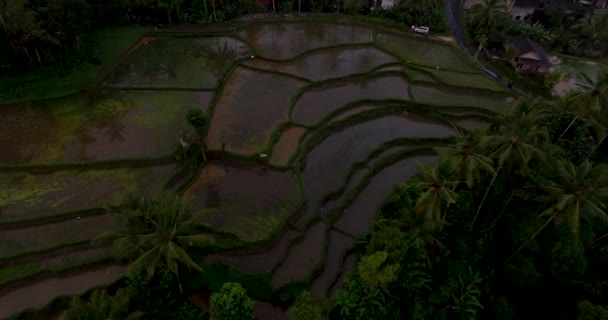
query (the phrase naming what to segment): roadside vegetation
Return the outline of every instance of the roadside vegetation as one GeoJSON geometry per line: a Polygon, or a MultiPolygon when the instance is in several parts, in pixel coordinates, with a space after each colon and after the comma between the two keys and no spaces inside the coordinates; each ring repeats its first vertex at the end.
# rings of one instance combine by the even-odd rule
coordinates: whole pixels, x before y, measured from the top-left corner
{"type": "Polygon", "coordinates": [[[485,0],[470,8],[466,13],[469,32],[473,40],[479,44],[496,43],[502,43],[507,35],[514,36],[524,36],[543,44],[548,50],[576,56],[598,58],[605,56],[608,51],[608,16],[604,14],[591,14],[588,7],[580,5],[574,5],[569,1],[552,1],[547,4],[542,16],[532,18],[526,21],[513,19],[509,13],[506,2],[501,0],[485,0]]]}
{"type": "Polygon", "coordinates": [[[511,15],[505,1],[501,0],[485,0],[469,8],[465,13],[468,34],[471,42],[478,48],[476,57],[486,57],[485,61],[495,69],[515,83],[538,96],[549,97],[553,88],[558,82],[572,78],[580,78],[579,74],[592,75],[586,68],[580,67],[589,64],[593,66],[605,64],[605,60],[608,54],[608,14],[593,14],[592,6],[586,6],[568,1],[559,0],[546,2],[545,7],[540,13],[528,16],[525,20],[515,20],[511,15]],[[543,46],[548,53],[556,56],[566,68],[577,68],[573,73],[565,73],[559,67],[544,75],[521,75],[516,69],[517,64],[516,59],[519,54],[518,49],[506,40],[508,36],[516,37],[520,36],[535,41],[543,46]],[[570,62],[577,66],[569,67],[570,62]]]}

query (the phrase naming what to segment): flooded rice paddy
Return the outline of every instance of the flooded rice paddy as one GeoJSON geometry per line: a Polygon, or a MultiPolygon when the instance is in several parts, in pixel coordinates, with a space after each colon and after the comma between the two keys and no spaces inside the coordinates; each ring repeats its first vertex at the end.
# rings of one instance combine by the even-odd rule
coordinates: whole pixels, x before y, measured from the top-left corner
{"type": "Polygon", "coordinates": [[[395,75],[372,78],[363,78],[352,80],[345,80],[330,84],[317,86],[309,89],[304,92],[295,105],[292,117],[294,122],[303,125],[316,125],[325,117],[337,110],[346,106],[353,101],[368,100],[387,100],[391,99],[400,100],[408,100],[409,98],[407,81],[404,77],[395,75]]]}
{"type": "Polygon", "coordinates": [[[276,71],[285,73],[300,77],[313,81],[318,81],[344,77],[349,75],[365,73],[371,71],[379,66],[397,62],[395,58],[379,50],[372,47],[355,47],[351,48],[341,48],[331,49],[324,51],[315,52],[305,56],[301,56],[292,61],[286,62],[265,61],[256,59],[246,63],[248,65],[257,68],[276,71]]]}
{"type": "Polygon", "coordinates": [[[306,130],[301,127],[291,127],[282,132],[281,137],[273,148],[272,153],[270,160],[270,164],[282,166],[287,165],[290,159],[296,150],[299,143],[300,139],[306,130]]]}
{"type": "Polygon", "coordinates": [[[225,72],[236,59],[249,56],[251,52],[247,45],[233,38],[223,37],[152,37],[146,41],[110,74],[105,84],[112,87],[135,88],[187,88],[192,89],[213,88],[225,72]]]}
{"type": "MultiPolygon", "coordinates": [[[[213,231],[239,240],[237,247],[233,244],[202,258],[202,264],[229,264],[241,272],[267,274],[275,290],[295,282],[306,284],[315,296],[326,296],[340,287],[357,260],[353,251],[357,238],[371,228],[376,212],[394,188],[416,173],[416,163],[437,164],[430,147],[454,137],[454,124],[469,129],[483,121],[482,115],[506,111],[514,99],[482,74],[449,43],[443,43],[374,27],[326,21],[255,23],[239,29],[227,28],[218,35],[176,31],[143,38],[95,90],[57,99],[0,106],[0,262],[0,275],[17,270],[14,280],[0,278],[0,319],[33,308],[41,308],[61,295],[79,295],[95,287],[109,285],[123,276],[126,269],[112,260],[111,248],[90,247],[90,241],[101,232],[120,228],[115,219],[99,208],[118,205],[127,193],[183,190],[203,225],[213,231]],[[179,162],[178,144],[181,131],[187,128],[186,114],[193,108],[209,112],[210,121],[205,139],[209,163],[201,163],[200,170],[187,170],[179,162]],[[62,270],[59,277],[35,277],[39,270],[62,270]],[[2,283],[17,280],[18,285],[3,288],[2,283]],[[441,110],[446,118],[437,118],[432,110],[441,110]]],[[[262,300],[255,312],[262,318],[282,317],[282,309],[262,300]]]]}
{"type": "Polygon", "coordinates": [[[212,162],[205,166],[197,180],[186,193],[193,200],[193,210],[198,213],[204,213],[201,218],[201,223],[218,230],[231,233],[245,241],[252,242],[265,240],[282,227],[285,220],[294,213],[300,201],[301,195],[296,178],[290,171],[279,171],[257,166],[248,166],[228,165],[212,162]]]}
{"type": "Polygon", "coordinates": [[[323,23],[295,23],[262,24],[245,29],[241,34],[259,52],[262,57],[279,60],[285,60],[293,58],[310,50],[331,46],[372,43],[372,29],[346,25],[323,23]]]}
{"type": "Polygon", "coordinates": [[[292,97],[304,83],[294,79],[274,74],[266,73],[244,68],[237,68],[227,81],[222,94],[217,103],[207,139],[207,143],[211,149],[227,151],[242,154],[250,154],[262,151],[267,147],[268,141],[276,126],[288,120],[289,105],[292,97]]]}

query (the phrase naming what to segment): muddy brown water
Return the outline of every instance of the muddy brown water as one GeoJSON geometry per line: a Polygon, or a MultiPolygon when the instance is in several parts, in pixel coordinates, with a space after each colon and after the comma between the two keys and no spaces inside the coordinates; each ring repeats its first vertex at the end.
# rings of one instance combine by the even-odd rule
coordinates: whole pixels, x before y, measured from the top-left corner
{"type": "Polygon", "coordinates": [[[93,171],[61,171],[45,174],[29,174],[23,173],[5,174],[0,177],[0,199],[1,209],[0,222],[11,222],[51,216],[57,214],[78,210],[117,204],[128,192],[147,192],[153,194],[158,193],[164,185],[177,170],[176,164],[144,168],[99,170],[93,171]]]}
{"type": "Polygon", "coordinates": [[[127,267],[119,265],[97,268],[58,278],[51,278],[41,281],[29,284],[11,291],[0,297],[0,319],[6,319],[24,310],[41,308],[56,298],[63,296],[80,295],[93,288],[108,285],[117,281],[121,278],[126,275],[127,267]]]}
{"type": "Polygon", "coordinates": [[[354,101],[364,99],[381,100],[390,99],[409,100],[408,88],[408,84],[404,77],[390,75],[392,76],[383,76],[376,78],[363,78],[355,80],[343,81],[329,85],[325,85],[314,87],[306,91],[298,100],[294,108],[292,116],[294,122],[305,125],[314,125],[318,123],[332,112],[354,101]]]}
{"type": "Polygon", "coordinates": [[[311,289],[311,293],[316,296],[326,296],[331,287],[332,283],[336,280],[340,273],[342,260],[346,257],[346,253],[353,248],[356,242],[354,238],[347,236],[336,231],[331,231],[329,238],[329,243],[325,262],[322,273],[318,277],[314,279],[311,289]]]}
{"type": "Polygon", "coordinates": [[[272,303],[256,300],[254,302],[254,318],[257,320],[283,320],[287,319],[287,317],[284,309],[279,306],[271,304],[272,303]]]}
{"type": "Polygon", "coordinates": [[[372,47],[365,48],[336,48],[318,52],[314,52],[309,55],[302,56],[293,61],[285,62],[275,62],[256,59],[247,62],[247,65],[263,69],[287,73],[314,81],[318,81],[333,78],[338,78],[350,75],[364,73],[368,72],[377,67],[385,64],[397,62],[395,58],[379,50],[372,47]]]}
{"type": "Polygon", "coordinates": [[[483,123],[483,120],[477,117],[470,117],[470,118],[455,120],[453,122],[462,127],[469,130],[473,129],[483,123]]]}
{"type": "Polygon", "coordinates": [[[219,79],[233,62],[242,57],[251,55],[250,49],[247,45],[233,38],[225,37],[189,37],[185,38],[175,37],[157,37],[141,45],[122,62],[110,75],[104,84],[117,87],[160,88],[187,88],[194,89],[214,87],[219,79]]]}
{"type": "Polygon", "coordinates": [[[66,245],[90,241],[103,232],[108,231],[117,231],[121,230],[120,223],[112,216],[107,214],[97,216],[85,217],[77,219],[39,226],[13,230],[5,230],[0,233],[0,259],[26,254],[32,252],[36,252],[66,245]]]}
{"type": "Polygon", "coordinates": [[[378,108],[377,106],[369,105],[356,105],[339,114],[331,119],[331,122],[337,122],[345,119],[356,114],[358,114],[366,111],[371,110],[378,108]]]}
{"type": "Polygon", "coordinates": [[[442,84],[420,83],[412,86],[412,100],[419,103],[425,104],[461,107],[460,106],[484,109],[496,112],[506,112],[515,100],[509,93],[503,92],[477,90],[464,88],[457,88],[442,84]]]}
{"type": "Polygon", "coordinates": [[[422,163],[430,165],[436,165],[437,161],[434,156],[417,156],[402,160],[384,169],[374,176],[370,182],[357,198],[346,210],[334,225],[335,228],[353,236],[353,237],[358,238],[372,226],[377,211],[383,202],[391,193],[395,185],[406,182],[412,176],[417,172],[417,163],[422,163]]]}
{"type": "Polygon", "coordinates": [[[290,249],[283,262],[274,272],[271,279],[271,283],[273,287],[278,289],[291,282],[301,280],[305,280],[316,268],[320,267],[324,257],[328,227],[323,222],[319,222],[308,229],[301,240],[292,247],[290,249]]]}
{"type": "Polygon", "coordinates": [[[413,114],[381,117],[347,127],[335,132],[309,152],[302,175],[305,190],[308,198],[306,207],[294,225],[298,228],[304,228],[313,218],[321,213],[319,202],[324,195],[339,189],[354,163],[366,159],[369,153],[378,148],[385,142],[399,138],[429,137],[444,138],[453,134],[451,129],[440,123],[432,121],[413,114]]]}
{"type": "Polygon", "coordinates": [[[345,283],[345,281],[350,273],[355,267],[357,261],[357,257],[355,253],[350,253],[346,258],[342,267],[340,274],[338,278],[332,286],[330,290],[332,295],[335,291],[343,288],[345,283]]]}
{"type": "Polygon", "coordinates": [[[352,192],[353,192],[355,187],[360,183],[362,178],[369,173],[371,168],[375,165],[377,161],[381,160],[383,157],[402,152],[412,148],[414,146],[396,146],[385,150],[375,157],[369,161],[366,165],[366,167],[362,167],[355,172],[350,178],[348,182],[345,186],[341,194],[335,198],[333,198],[322,205],[323,209],[321,215],[322,217],[326,217],[330,214],[336,209],[343,205],[346,197],[352,192]]]}
{"type": "Polygon", "coordinates": [[[267,239],[275,232],[284,226],[286,218],[294,213],[300,198],[300,193],[295,176],[289,171],[277,171],[261,167],[230,164],[223,164],[219,162],[210,162],[204,167],[195,183],[187,190],[186,195],[193,197],[193,209],[197,212],[202,212],[209,208],[213,208],[216,210],[206,213],[202,218],[202,222],[216,229],[232,233],[243,240],[248,241],[259,241],[267,239]]]}
{"type": "Polygon", "coordinates": [[[301,233],[292,229],[288,229],[281,237],[278,241],[276,241],[270,249],[266,248],[255,252],[247,253],[231,253],[205,256],[204,263],[210,264],[219,262],[231,265],[243,272],[254,273],[260,273],[269,272],[278,265],[287,254],[288,248],[293,242],[294,240],[299,239],[302,235],[301,233]]]}
{"type": "Polygon", "coordinates": [[[361,167],[351,176],[340,195],[321,204],[323,209],[320,214],[322,218],[327,218],[331,213],[342,205],[345,200],[344,198],[360,183],[362,178],[370,172],[370,169],[366,167],[361,167]]]}
{"type": "Polygon", "coordinates": [[[290,127],[283,132],[278,142],[274,145],[271,156],[269,162],[275,165],[287,165],[290,159],[294,153],[298,146],[301,136],[305,133],[305,129],[300,127],[290,127]]]}
{"type": "Polygon", "coordinates": [[[241,35],[266,58],[283,60],[292,58],[308,50],[330,46],[344,44],[372,43],[372,29],[351,26],[323,23],[319,23],[282,23],[258,25],[244,30],[241,35]]]}
{"type": "Polygon", "coordinates": [[[292,78],[250,70],[245,68],[237,68],[229,78],[217,104],[207,138],[207,143],[210,149],[221,150],[224,146],[226,151],[244,154],[251,154],[262,151],[267,147],[270,136],[279,124],[288,120],[289,105],[292,97],[303,83],[292,78]]]}

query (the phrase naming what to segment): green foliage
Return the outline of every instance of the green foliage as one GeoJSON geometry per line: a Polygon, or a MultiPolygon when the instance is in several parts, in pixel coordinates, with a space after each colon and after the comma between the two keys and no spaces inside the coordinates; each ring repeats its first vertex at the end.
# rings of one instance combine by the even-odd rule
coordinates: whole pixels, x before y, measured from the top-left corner
{"type": "Polygon", "coordinates": [[[490,127],[474,130],[457,139],[454,145],[436,149],[440,159],[439,169],[424,168],[407,182],[396,187],[381,209],[374,228],[361,242],[366,247],[361,252],[359,263],[333,299],[342,318],[353,319],[476,319],[483,316],[494,319],[572,319],[578,315],[582,319],[600,319],[605,309],[581,300],[605,301],[604,290],[608,277],[601,271],[608,267],[604,245],[594,241],[604,241],[608,224],[605,204],[608,199],[605,159],[597,159],[602,163],[593,163],[587,158],[593,145],[595,124],[603,126],[605,121],[598,113],[585,111],[589,107],[582,104],[586,98],[569,97],[565,99],[533,104],[521,104],[510,114],[496,117],[490,127]],[[436,220],[441,221],[441,229],[428,222],[436,220]],[[430,206],[432,214],[423,215],[430,206]],[[424,216],[441,217],[429,219],[424,216]]]}
{"type": "Polygon", "coordinates": [[[208,114],[201,110],[196,108],[193,108],[188,111],[187,116],[187,121],[193,126],[200,132],[205,132],[209,123],[209,119],[208,114]]]}
{"type": "Polygon", "coordinates": [[[602,306],[594,305],[588,301],[584,300],[579,303],[577,307],[578,307],[578,315],[577,320],[608,320],[608,310],[602,306]]]}
{"type": "Polygon", "coordinates": [[[241,285],[237,283],[229,283],[224,284],[219,292],[213,293],[211,297],[211,320],[226,320],[253,319],[253,303],[247,295],[247,293],[241,285]]]}
{"type": "Polygon", "coordinates": [[[357,272],[361,277],[362,284],[366,287],[372,289],[386,289],[390,283],[396,280],[399,269],[399,265],[395,264],[384,265],[389,254],[383,251],[379,251],[367,256],[363,257],[357,267],[357,272]]]}
{"type": "Polygon", "coordinates": [[[425,222],[440,228],[445,222],[445,214],[442,214],[442,206],[448,206],[456,202],[457,196],[456,192],[454,192],[457,182],[450,180],[454,173],[454,168],[451,162],[445,165],[441,165],[438,169],[422,166],[420,168],[424,179],[416,186],[424,191],[420,196],[416,204],[416,213],[423,215],[425,222]]]}
{"type": "Polygon", "coordinates": [[[143,315],[141,311],[132,312],[128,312],[130,298],[126,290],[120,290],[113,296],[109,296],[106,291],[96,290],[91,295],[89,301],[85,301],[78,297],[73,298],[67,310],[63,312],[59,318],[61,320],[110,320],[115,319],[136,320],[142,318],[143,315]]]}
{"type": "Polygon", "coordinates": [[[207,315],[200,311],[190,304],[178,290],[178,280],[176,276],[170,273],[164,274],[160,274],[150,278],[143,272],[129,275],[126,290],[131,294],[131,305],[139,310],[144,314],[143,318],[151,320],[177,319],[184,320],[203,320],[208,319],[207,315]]]}
{"type": "MultiPolygon", "coordinates": [[[[212,264],[204,266],[205,273],[195,272],[187,276],[191,280],[184,284],[186,291],[191,290],[195,290],[202,287],[208,288],[212,291],[219,291],[224,284],[228,282],[238,282],[249,292],[252,297],[265,301],[272,301],[279,300],[279,293],[274,290],[270,283],[270,278],[269,274],[258,274],[244,273],[240,272],[235,268],[231,266],[223,264],[212,264]]],[[[296,292],[300,293],[301,289],[296,292]]]]}
{"type": "Polygon", "coordinates": [[[181,265],[202,272],[202,268],[186,252],[187,247],[204,247],[209,245],[214,241],[211,235],[197,232],[198,220],[191,212],[188,204],[178,195],[170,193],[161,193],[157,198],[130,195],[125,201],[120,210],[115,213],[126,229],[125,233],[107,232],[99,236],[99,240],[112,240],[119,250],[131,259],[130,272],[135,273],[145,270],[150,279],[158,272],[178,274],[181,265]]]}
{"type": "Polygon", "coordinates": [[[329,320],[329,310],[330,310],[328,302],[326,300],[313,297],[309,292],[304,291],[300,294],[296,300],[293,305],[291,305],[287,312],[287,316],[288,320],[329,320]]]}

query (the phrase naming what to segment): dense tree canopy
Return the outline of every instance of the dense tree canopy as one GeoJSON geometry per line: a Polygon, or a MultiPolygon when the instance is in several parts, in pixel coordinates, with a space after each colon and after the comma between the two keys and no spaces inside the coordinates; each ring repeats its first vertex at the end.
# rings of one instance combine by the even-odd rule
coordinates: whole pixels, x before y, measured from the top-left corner
{"type": "MultiPolygon", "coordinates": [[[[361,255],[356,268],[348,278],[345,287],[334,296],[336,318],[350,319],[605,319],[608,300],[605,289],[608,279],[604,271],[608,266],[608,217],[607,213],[608,183],[605,158],[590,160],[597,151],[571,152],[572,144],[564,141],[582,141],[580,135],[596,143],[600,138],[590,128],[590,122],[602,127],[606,125],[599,112],[584,115],[594,121],[582,120],[583,115],[572,110],[573,106],[597,102],[601,109],[607,105],[599,99],[589,100],[586,93],[554,102],[524,103],[509,115],[498,117],[488,126],[475,129],[458,138],[453,146],[436,148],[440,161],[437,170],[424,169],[406,183],[397,187],[382,208],[376,226],[360,245],[361,255]],[[441,219],[441,228],[427,222],[441,219]]],[[[595,96],[606,93],[605,89],[598,89],[595,96]]]]}
{"type": "Polygon", "coordinates": [[[219,292],[213,294],[211,298],[211,320],[228,320],[239,319],[248,320],[253,319],[253,303],[249,298],[244,288],[238,283],[225,283],[219,292]]]}

